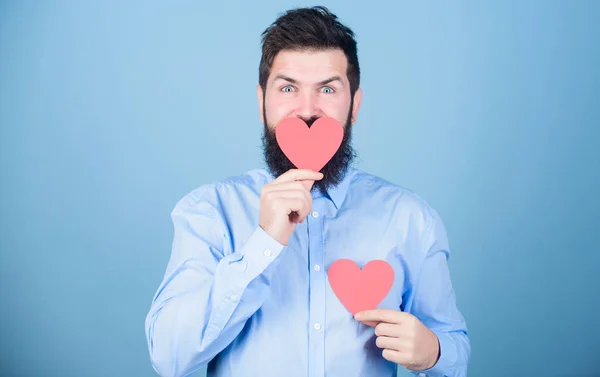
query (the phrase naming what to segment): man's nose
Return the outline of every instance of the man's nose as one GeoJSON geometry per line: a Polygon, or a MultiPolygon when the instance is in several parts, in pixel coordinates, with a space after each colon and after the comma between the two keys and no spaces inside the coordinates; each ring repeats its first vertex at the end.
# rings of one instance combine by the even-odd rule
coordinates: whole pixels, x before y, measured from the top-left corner
{"type": "Polygon", "coordinates": [[[318,102],[318,96],[314,93],[308,92],[304,92],[302,96],[300,96],[298,105],[296,115],[297,116],[305,120],[305,121],[315,117],[319,117],[322,116],[320,108],[318,102]]]}

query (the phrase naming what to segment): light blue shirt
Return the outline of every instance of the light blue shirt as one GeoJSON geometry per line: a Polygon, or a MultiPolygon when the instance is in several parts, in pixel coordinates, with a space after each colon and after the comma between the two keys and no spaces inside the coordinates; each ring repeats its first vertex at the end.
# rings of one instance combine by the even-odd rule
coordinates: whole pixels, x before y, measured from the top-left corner
{"type": "Polygon", "coordinates": [[[160,376],[187,376],[207,365],[208,377],[387,377],[396,375],[398,366],[384,358],[375,343],[374,327],[358,322],[342,304],[331,289],[327,276],[328,267],[339,258],[352,259],[361,267],[373,259],[384,259],[394,268],[395,278],[392,288],[379,307],[403,311],[413,314],[438,336],[442,354],[435,367],[422,372],[421,376],[466,376],[470,347],[465,320],[458,309],[447,263],[449,248],[445,228],[437,212],[414,192],[357,169],[350,168],[341,184],[325,193],[313,192],[313,210],[304,223],[298,224],[287,245],[280,244],[258,225],[261,187],[275,178],[265,169],[257,169],[197,188],[181,199],[171,213],[174,229],[172,248],[165,275],[153,299],[145,322],[146,336],[152,365],[160,376]]]}

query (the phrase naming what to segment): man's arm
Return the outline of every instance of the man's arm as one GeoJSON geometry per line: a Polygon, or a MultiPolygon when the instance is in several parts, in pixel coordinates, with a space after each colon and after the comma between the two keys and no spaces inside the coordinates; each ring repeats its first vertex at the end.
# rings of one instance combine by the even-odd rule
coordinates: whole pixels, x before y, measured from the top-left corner
{"type": "Polygon", "coordinates": [[[152,366],[160,376],[186,376],[205,365],[232,342],[241,331],[248,318],[260,308],[268,296],[272,272],[278,257],[284,247],[258,226],[242,247],[224,255],[225,227],[218,212],[208,199],[201,198],[193,201],[181,200],[171,214],[174,227],[174,234],[170,259],[163,280],[154,297],[145,321],[146,335],[152,366]]]}
{"type": "Polygon", "coordinates": [[[449,269],[447,262],[450,254],[446,230],[438,214],[433,210],[434,216],[425,239],[424,256],[422,264],[416,277],[417,281],[413,294],[409,299],[411,303],[409,312],[419,319],[423,324],[437,335],[439,341],[440,353],[438,361],[432,368],[413,373],[417,374],[421,373],[431,377],[460,377],[467,376],[467,369],[471,351],[471,347],[467,332],[466,322],[457,307],[455,293],[451,281],[449,269]]]}

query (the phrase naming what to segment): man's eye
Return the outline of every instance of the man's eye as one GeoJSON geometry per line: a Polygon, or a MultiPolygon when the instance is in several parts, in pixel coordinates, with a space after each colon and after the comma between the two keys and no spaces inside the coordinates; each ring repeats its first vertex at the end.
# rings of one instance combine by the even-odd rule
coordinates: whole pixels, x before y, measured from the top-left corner
{"type": "Polygon", "coordinates": [[[293,87],[290,85],[283,87],[281,90],[285,92],[289,92],[293,91],[293,87]]]}
{"type": "Polygon", "coordinates": [[[330,91],[327,93],[332,93],[335,91],[330,87],[324,87],[321,89],[328,90],[330,91]]]}

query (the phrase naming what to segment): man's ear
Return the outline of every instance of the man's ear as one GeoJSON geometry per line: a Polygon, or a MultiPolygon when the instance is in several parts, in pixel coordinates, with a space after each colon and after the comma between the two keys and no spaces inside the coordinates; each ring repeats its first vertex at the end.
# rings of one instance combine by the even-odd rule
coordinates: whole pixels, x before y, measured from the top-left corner
{"type": "Polygon", "coordinates": [[[259,105],[259,109],[261,124],[264,124],[264,120],[263,103],[263,91],[261,86],[259,85],[261,84],[257,84],[257,88],[256,89],[257,93],[257,97],[259,105]]]}
{"type": "Polygon", "coordinates": [[[355,93],[354,95],[353,102],[352,123],[353,125],[356,121],[359,109],[362,99],[362,89],[358,88],[355,93]]]}

